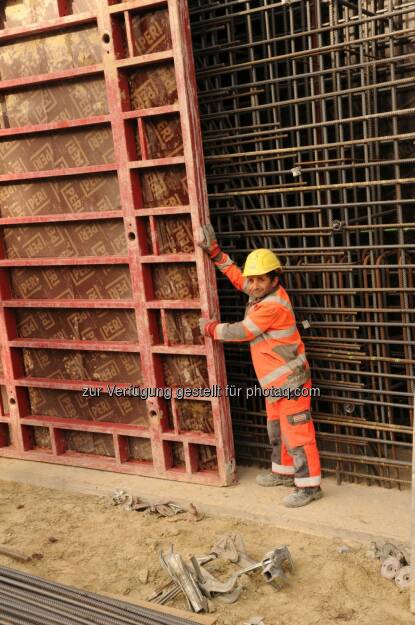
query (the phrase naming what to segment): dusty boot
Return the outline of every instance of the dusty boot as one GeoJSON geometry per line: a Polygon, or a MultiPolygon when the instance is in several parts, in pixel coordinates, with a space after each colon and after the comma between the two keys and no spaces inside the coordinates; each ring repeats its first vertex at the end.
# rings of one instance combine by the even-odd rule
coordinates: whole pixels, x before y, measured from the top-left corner
{"type": "Polygon", "coordinates": [[[283,505],[291,508],[300,507],[308,504],[314,500],[317,500],[323,497],[323,493],[320,487],[316,487],[296,488],[294,492],[287,496],[283,500],[283,505]]]}
{"type": "Polygon", "coordinates": [[[264,474],[259,474],[256,478],[256,483],[261,486],[267,487],[276,486],[287,486],[289,487],[294,486],[294,481],[293,477],[289,476],[285,476],[275,473],[269,472],[264,474]]]}

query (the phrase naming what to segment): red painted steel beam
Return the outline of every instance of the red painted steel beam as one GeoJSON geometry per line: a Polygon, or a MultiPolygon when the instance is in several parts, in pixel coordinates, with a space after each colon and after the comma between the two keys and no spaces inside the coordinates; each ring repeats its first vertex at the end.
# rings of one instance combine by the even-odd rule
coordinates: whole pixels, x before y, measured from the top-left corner
{"type": "Polygon", "coordinates": [[[191,262],[195,261],[195,254],[176,253],[178,254],[163,254],[158,256],[154,255],[142,255],[142,263],[146,263],[150,264],[157,263],[172,263],[191,262]]]}
{"type": "Polygon", "coordinates": [[[53,178],[69,176],[86,175],[90,174],[116,172],[118,168],[113,164],[105,164],[99,165],[78,167],[61,169],[56,169],[37,171],[24,172],[5,174],[0,174],[0,182],[6,182],[30,180],[53,178]]]}
{"type": "Polygon", "coordinates": [[[51,223],[85,221],[108,220],[122,217],[118,209],[117,211],[94,211],[75,213],[59,213],[44,215],[43,214],[20,217],[0,217],[0,226],[5,225],[27,225],[43,223],[51,223]]]}
{"type": "MultiPolygon", "coordinates": [[[[2,385],[5,389],[9,406],[9,420],[13,443],[14,453],[23,451],[23,443],[21,430],[19,424],[19,406],[17,400],[16,384],[14,379],[15,375],[15,361],[8,343],[8,335],[9,329],[12,333],[14,328],[10,328],[10,317],[9,312],[0,307],[0,358],[3,368],[3,374],[2,385]]],[[[4,272],[0,272],[0,305],[9,291],[9,285],[4,272]]],[[[4,253],[0,239],[0,256],[4,253]]]]}
{"type": "Polygon", "coordinates": [[[160,216],[170,215],[189,214],[191,209],[187,204],[182,206],[171,206],[164,207],[146,208],[133,211],[137,217],[160,216]]]}
{"type": "Polygon", "coordinates": [[[20,127],[0,128],[0,137],[16,136],[21,135],[27,135],[35,133],[43,133],[53,131],[66,130],[72,128],[76,128],[83,127],[106,124],[109,124],[110,120],[109,115],[102,115],[88,118],[64,120],[60,121],[41,124],[24,126],[20,127]]]}
{"type": "Polygon", "coordinates": [[[0,298],[0,308],[66,308],[78,308],[101,309],[111,308],[112,309],[133,309],[137,303],[133,300],[113,300],[109,299],[99,300],[93,299],[89,300],[79,299],[64,299],[60,300],[42,299],[13,299],[1,300],[0,298]]]}
{"type": "Polygon", "coordinates": [[[9,79],[0,81],[0,91],[9,91],[17,89],[30,87],[41,84],[65,80],[69,80],[81,77],[97,75],[103,73],[103,66],[99,64],[84,67],[80,67],[67,69],[44,74],[20,77],[15,79],[9,79]]]}
{"type": "Polygon", "coordinates": [[[179,435],[172,432],[170,432],[163,434],[163,440],[170,441],[180,441],[184,439],[187,442],[191,444],[201,444],[213,446],[216,446],[216,439],[214,435],[201,432],[200,433],[190,432],[180,432],[179,435]]]}
{"type": "Polygon", "coordinates": [[[157,354],[184,355],[205,355],[205,350],[204,346],[175,344],[171,346],[157,345],[151,348],[152,353],[157,354]]]}
{"type": "Polygon", "coordinates": [[[149,309],[193,309],[200,310],[201,306],[200,300],[192,299],[194,300],[150,300],[145,303],[145,306],[149,309]]]}
{"type": "Polygon", "coordinates": [[[130,161],[128,165],[129,168],[132,169],[142,168],[143,169],[155,167],[164,167],[168,166],[181,165],[185,163],[185,159],[181,156],[174,157],[169,157],[165,158],[151,159],[139,161],[130,161]]]}
{"type": "MultiPolygon", "coordinates": [[[[128,53],[127,56],[131,57],[135,55],[134,38],[132,23],[132,16],[131,12],[125,11],[123,13],[125,29],[125,33],[127,42],[127,49],[128,53]]],[[[118,32],[118,37],[120,34],[118,32]]]]}
{"type": "Polygon", "coordinates": [[[135,68],[138,66],[141,66],[150,64],[154,64],[166,61],[173,60],[173,54],[171,50],[165,51],[152,53],[119,60],[114,63],[118,69],[135,68]]]}
{"type": "MultiPolygon", "coordinates": [[[[122,117],[124,106],[119,84],[119,69],[156,62],[171,58],[171,54],[155,53],[121,61],[115,60],[121,56],[122,50],[115,49],[118,43],[110,38],[105,48],[104,59],[104,73],[107,91],[109,110],[111,116],[115,151],[118,168],[118,176],[126,237],[129,242],[130,266],[130,277],[134,293],[137,295],[136,320],[139,342],[144,348],[141,355],[142,365],[146,373],[146,382],[149,387],[157,387],[155,365],[148,349],[152,330],[152,322],[147,313],[143,315],[146,297],[143,269],[141,263],[140,240],[135,213],[135,209],[142,206],[136,206],[136,202],[142,203],[140,184],[137,180],[137,186],[134,195],[129,165],[130,161],[128,140],[126,134],[125,122],[122,117]]],[[[157,398],[147,400],[148,412],[152,437],[153,460],[156,473],[164,473],[167,467],[165,451],[161,443],[161,436],[163,421],[160,417],[165,411],[164,403],[157,398]]],[[[112,26],[109,8],[99,4],[98,13],[98,27],[104,39],[108,39],[108,34],[112,32],[112,26]]]]}
{"type": "Polygon", "coordinates": [[[123,112],[122,115],[123,119],[132,119],[144,117],[153,117],[161,115],[165,115],[179,112],[180,108],[178,104],[174,104],[157,107],[123,112]]]}
{"type": "MultiPolygon", "coordinates": [[[[65,418],[53,417],[42,415],[30,415],[22,420],[23,425],[42,426],[55,426],[76,431],[81,429],[88,432],[105,433],[114,433],[119,435],[150,439],[150,432],[146,426],[117,423],[105,421],[97,421],[77,420],[75,424],[71,419],[65,418]]],[[[215,446],[216,439],[214,435],[208,433],[198,432],[181,432],[177,434],[173,432],[165,432],[162,437],[164,441],[180,442],[183,438],[189,443],[215,446]]]]}
{"type": "Polygon", "coordinates": [[[21,420],[24,425],[32,425],[36,426],[43,425],[57,426],[63,429],[77,430],[81,430],[89,432],[106,433],[118,433],[127,436],[136,436],[145,438],[149,438],[148,428],[140,425],[133,425],[111,422],[97,421],[93,421],[78,419],[75,424],[70,418],[52,417],[45,415],[30,415],[21,420]]]}
{"type": "Polygon", "coordinates": [[[121,4],[114,5],[109,8],[110,15],[120,14],[124,12],[136,9],[141,10],[148,8],[156,8],[167,5],[167,0],[126,0],[121,4]]]}
{"type": "MultiPolygon", "coordinates": [[[[195,234],[200,224],[209,221],[209,207],[205,177],[205,172],[195,75],[187,0],[168,0],[171,33],[175,60],[176,79],[181,109],[181,121],[190,205],[199,209],[191,214],[195,234]]],[[[212,398],[212,408],[220,479],[223,484],[233,483],[235,476],[235,468],[233,434],[228,399],[223,398],[212,398]]],[[[201,282],[200,295],[202,315],[206,318],[220,318],[217,290],[211,287],[216,284],[215,268],[201,249],[195,250],[198,273],[201,282]]],[[[226,371],[222,345],[205,338],[210,387],[216,384],[223,386],[226,382],[226,371]]]]}
{"type": "Polygon", "coordinates": [[[120,342],[114,341],[100,341],[78,340],[46,339],[34,339],[18,338],[9,341],[9,346],[15,348],[56,349],[90,351],[99,351],[128,352],[139,353],[141,349],[137,342],[129,341],[120,342]]]}
{"type": "MultiPolygon", "coordinates": [[[[92,389],[100,389],[103,394],[107,394],[107,385],[115,385],[123,390],[131,387],[131,383],[125,383],[121,381],[116,382],[107,380],[98,382],[95,380],[73,380],[57,378],[21,377],[23,378],[16,377],[15,382],[16,386],[23,387],[43,388],[47,389],[70,390],[81,391],[85,388],[92,389]]],[[[147,388],[143,385],[136,385],[145,388],[147,388]]]]}
{"type": "MultiPolygon", "coordinates": [[[[25,451],[25,459],[85,468],[131,474],[140,474],[144,476],[152,477],[183,482],[189,482],[188,474],[181,468],[175,468],[169,469],[163,472],[156,471],[152,465],[143,461],[130,461],[121,463],[117,463],[115,458],[66,451],[58,456],[54,456],[53,454],[42,449],[34,451],[30,450],[25,451]]],[[[221,482],[216,473],[211,471],[198,471],[198,483],[202,485],[220,486],[221,482]]],[[[15,451],[3,447],[2,452],[3,457],[15,457],[15,451]]]]}
{"type": "Polygon", "coordinates": [[[128,264],[128,257],[122,256],[105,256],[83,257],[77,256],[79,257],[52,257],[32,258],[14,259],[0,260],[0,267],[32,267],[41,266],[45,267],[62,266],[78,266],[101,265],[120,265],[128,264]]]}
{"type": "Polygon", "coordinates": [[[22,38],[31,37],[37,34],[42,34],[51,33],[57,31],[70,29],[77,26],[81,26],[87,24],[96,23],[96,16],[93,14],[88,12],[84,12],[73,15],[69,15],[54,19],[36,23],[23,27],[7,28],[0,31],[0,44],[4,44],[9,41],[14,41],[22,38]]]}

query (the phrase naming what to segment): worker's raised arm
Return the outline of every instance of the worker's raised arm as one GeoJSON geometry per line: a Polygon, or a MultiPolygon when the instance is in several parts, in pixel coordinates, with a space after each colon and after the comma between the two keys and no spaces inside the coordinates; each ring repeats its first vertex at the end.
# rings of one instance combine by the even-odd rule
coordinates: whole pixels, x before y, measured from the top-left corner
{"type": "Polygon", "coordinates": [[[201,227],[197,243],[211,258],[214,262],[216,266],[230,281],[236,288],[247,293],[247,280],[242,276],[242,272],[227,254],[221,250],[216,239],[216,235],[211,224],[210,223],[201,227]]]}
{"type": "MultiPolygon", "coordinates": [[[[250,312],[243,321],[234,323],[220,323],[216,321],[202,319],[199,321],[202,335],[209,336],[219,341],[242,342],[250,342],[265,332],[272,326],[279,316],[284,316],[284,309],[272,301],[268,303],[263,302],[253,306],[250,312]]],[[[286,336],[288,332],[293,333],[296,329],[295,324],[294,327],[281,330],[281,336],[286,336]]]]}

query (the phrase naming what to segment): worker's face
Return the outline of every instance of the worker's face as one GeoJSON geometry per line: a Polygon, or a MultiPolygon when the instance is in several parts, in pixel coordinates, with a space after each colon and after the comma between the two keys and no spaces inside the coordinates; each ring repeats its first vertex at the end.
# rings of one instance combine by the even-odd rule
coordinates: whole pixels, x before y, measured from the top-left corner
{"type": "Polygon", "coordinates": [[[248,283],[248,288],[250,295],[256,298],[265,296],[273,290],[278,284],[279,278],[275,277],[272,281],[269,276],[265,274],[265,275],[253,276],[247,277],[248,283]]]}

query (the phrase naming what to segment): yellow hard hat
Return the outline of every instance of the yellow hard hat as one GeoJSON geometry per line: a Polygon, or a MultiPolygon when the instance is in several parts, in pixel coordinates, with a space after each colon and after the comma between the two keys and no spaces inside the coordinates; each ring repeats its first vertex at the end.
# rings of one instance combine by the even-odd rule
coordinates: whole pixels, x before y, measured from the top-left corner
{"type": "Polygon", "coordinates": [[[274,270],[281,268],[281,264],[277,256],[270,250],[261,248],[254,251],[249,254],[246,259],[242,276],[247,277],[259,275],[263,275],[274,270]]]}

